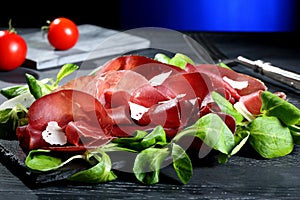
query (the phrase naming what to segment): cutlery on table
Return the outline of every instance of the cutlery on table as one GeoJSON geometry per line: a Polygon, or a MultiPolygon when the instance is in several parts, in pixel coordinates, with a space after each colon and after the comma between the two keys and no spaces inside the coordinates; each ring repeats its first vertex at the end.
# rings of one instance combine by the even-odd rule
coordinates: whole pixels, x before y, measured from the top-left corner
{"type": "Polygon", "coordinates": [[[260,60],[251,60],[243,56],[239,56],[235,58],[231,59],[229,58],[213,45],[198,34],[192,34],[191,37],[185,37],[187,43],[194,51],[198,57],[206,62],[211,63],[223,63],[229,66],[232,66],[240,64],[241,65],[252,68],[254,72],[256,72],[277,81],[298,91],[300,91],[300,75],[294,72],[283,69],[277,66],[272,65],[271,63],[260,60]],[[195,43],[198,42],[198,44],[195,43]]]}

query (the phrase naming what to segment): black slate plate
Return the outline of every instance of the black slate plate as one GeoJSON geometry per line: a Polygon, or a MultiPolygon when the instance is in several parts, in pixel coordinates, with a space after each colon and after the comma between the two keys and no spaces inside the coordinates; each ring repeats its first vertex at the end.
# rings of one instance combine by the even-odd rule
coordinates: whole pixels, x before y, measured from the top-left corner
{"type": "Polygon", "coordinates": [[[66,177],[70,176],[72,174],[84,169],[84,166],[79,164],[67,166],[61,170],[56,171],[48,173],[33,173],[26,167],[25,163],[26,155],[19,145],[19,142],[15,140],[4,140],[0,139],[0,159],[3,164],[15,175],[27,185],[31,187],[37,186],[43,184],[48,184],[54,182],[65,181],[66,177]]]}

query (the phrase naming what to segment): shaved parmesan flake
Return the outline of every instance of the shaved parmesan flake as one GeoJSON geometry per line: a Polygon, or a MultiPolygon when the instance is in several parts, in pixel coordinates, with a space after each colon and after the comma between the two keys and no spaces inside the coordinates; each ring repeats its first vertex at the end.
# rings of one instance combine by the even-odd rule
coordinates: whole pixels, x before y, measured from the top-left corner
{"type": "Polygon", "coordinates": [[[238,102],[233,105],[235,109],[243,115],[247,120],[251,122],[252,121],[256,118],[248,111],[249,110],[245,107],[244,103],[240,102],[238,102]]]}
{"type": "Polygon", "coordinates": [[[130,102],[128,102],[129,104],[130,109],[131,113],[131,118],[137,120],[141,119],[144,113],[145,113],[150,109],[143,106],[130,102]]]}
{"type": "Polygon", "coordinates": [[[189,101],[192,105],[196,105],[197,101],[197,98],[193,98],[195,99],[190,99],[189,101]]]}
{"type": "Polygon", "coordinates": [[[172,72],[173,71],[169,71],[169,72],[162,73],[156,76],[155,76],[149,80],[149,81],[151,85],[152,86],[156,86],[160,85],[169,77],[172,72]]]}
{"type": "Polygon", "coordinates": [[[223,79],[223,80],[229,84],[232,88],[240,90],[248,87],[248,81],[235,81],[231,79],[227,78],[229,77],[224,76],[223,79]]]}
{"type": "Polygon", "coordinates": [[[59,127],[58,123],[54,121],[50,121],[47,126],[45,130],[42,132],[42,136],[44,140],[48,143],[52,145],[63,145],[67,143],[67,138],[62,128],[60,127],[59,127]]]}

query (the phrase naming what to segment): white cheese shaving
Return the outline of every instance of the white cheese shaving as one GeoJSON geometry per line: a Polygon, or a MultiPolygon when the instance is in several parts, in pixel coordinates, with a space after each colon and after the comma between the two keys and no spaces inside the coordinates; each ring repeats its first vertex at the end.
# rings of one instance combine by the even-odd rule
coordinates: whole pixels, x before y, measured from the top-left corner
{"type": "Polygon", "coordinates": [[[197,101],[197,98],[193,98],[195,99],[190,99],[189,102],[193,105],[195,105],[197,101]]]}
{"type": "Polygon", "coordinates": [[[254,120],[255,118],[248,110],[245,106],[244,103],[240,102],[237,102],[233,105],[235,109],[239,112],[250,122],[254,120]]]}
{"type": "Polygon", "coordinates": [[[231,79],[227,78],[229,77],[224,76],[223,79],[223,80],[229,84],[229,85],[235,89],[236,89],[240,90],[248,87],[248,81],[235,81],[231,79]]]}
{"type": "Polygon", "coordinates": [[[42,136],[44,140],[48,143],[52,145],[63,145],[67,143],[67,138],[62,128],[60,127],[59,127],[58,123],[54,121],[50,121],[47,126],[45,130],[42,132],[42,136]]]}
{"type": "Polygon", "coordinates": [[[150,109],[143,106],[130,102],[128,102],[129,104],[131,114],[131,118],[137,120],[141,119],[144,113],[145,113],[150,109]]]}
{"type": "Polygon", "coordinates": [[[172,72],[173,71],[169,71],[169,72],[162,73],[156,76],[155,76],[149,80],[149,81],[151,85],[152,86],[156,86],[160,85],[169,77],[172,72]]]}

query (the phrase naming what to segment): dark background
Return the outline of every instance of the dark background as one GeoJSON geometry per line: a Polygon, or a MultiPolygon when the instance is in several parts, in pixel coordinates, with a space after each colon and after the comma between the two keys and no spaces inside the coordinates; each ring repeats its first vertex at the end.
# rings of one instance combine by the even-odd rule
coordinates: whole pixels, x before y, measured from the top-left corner
{"type": "Polygon", "coordinates": [[[52,21],[57,17],[66,17],[71,19],[77,24],[93,24],[101,26],[108,28],[116,29],[120,29],[120,0],[102,0],[98,1],[92,0],[64,1],[65,0],[37,1],[33,1],[26,0],[22,1],[6,1],[6,5],[2,4],[0,14],[0,27],[8,27],[8,22],[11,18],[12,24],[15,28],[39,28],[42,26],[47,25],[46,21],[48,20],[52,21]]]}
{"type": "Polygon", "coordinates": [[[0,7],[0,28],[8,27],[8,20],[12,19],[12,25],[16,28],[30,27],[34,28],[38,28],[45,25],[47,20],[52,20],[58,17],[66,17],[71,19],[77,24],[92,24],[104,27],[118,30],[152,26],[188,31],[239,32],[297,32],[300,30],[300,10],[299,6],[300,2],[296,0],[266,0],[262,1],[258,0],[243,0],[239,1],[235,0],[133,0],[102,0],[98,1],[92,0],[66,1],[61,0],[41,1],[8,1],[0,7]]]}

